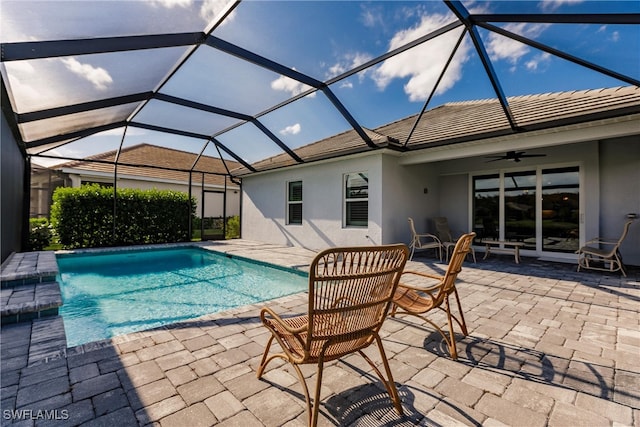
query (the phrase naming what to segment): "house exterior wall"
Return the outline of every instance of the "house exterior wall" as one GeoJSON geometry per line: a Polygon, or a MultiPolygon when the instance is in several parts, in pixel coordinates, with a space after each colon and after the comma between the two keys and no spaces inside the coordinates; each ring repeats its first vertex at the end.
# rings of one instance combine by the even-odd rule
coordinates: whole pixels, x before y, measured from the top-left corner
{"type": "Polygon", "coordinates": [[[638,214],[638,219],[632,224],[628,235],[619,249],[625,264],[640,266],[640,142],[637,136],[610,140],[604,140],[599,143],[600,177],[599,189],[600,197],[600,215],[599,230],[596,234],[586,236],[590,238],[598,236],[606,238],[618,238],[622,231],[622,227],[627,218],[627,214],[638,214]]]}
{"type": "MultiPolygon", "coordinates": [[[[408,243],[411,239],[406,217],[412,217],[419,232],[432,231],[429,219],[438,216],[446,216],[453,231],[464,232],[471,229],[471,176],[495,172],[571,166],[578,165],[581,171],[580,216],[582,222],[581,243],[593,237],[618,237],[628,213],[640,214],[640,146],[637,142],[637,135],[606,140],[581,142],[528,150],[527,154],[545,154],[545,157],[527,158],[518,163],[506,161],[487,163],[485,156],[480,156],[428,163],[408,164],[396,153],[386,152],[284,169],[252,175],[243,179],[245,194],[243,209],[243,238],[279,244],[321,249],[330,246],[380,244],[400,242],[408,243]],[[342,178],[344,173],[366,171],[369,176],[369,227],[365,229],[342,228],[342,178]],[[286,182],[303,180],[303,225],[285,225],[286,182]]],[[[633,226],[621,250],[625,263],[640,266],[640,219],[633,226]]],[[[576,255],[555,253],[548,256],[573,259],[576,255]]]]}
{"type": "Polygon", "coordinates": [[[2,114],[1,125],[1,136],[0,140],[1,148],[1,200],[0,204],[1,214],[0,218],[1,248],[1,260],[3,261],[13,252],[20,252],[22,248],[23,218],[25,213],[23,212],[24,200],[27,194],[24,190],[25,168],[25,160],[19,149],[8,123],[2,114]]]}
{"type": "MultiPolygon", "coordinates": [[[[145,180],[125,177],[119,177],[117,182],[118,188],[132,188],[144,190],[152,189],[165,190],[173,190],[188,193],[190,187],[186,183],[162,181],[149,179],[145,180]]],[[[239,188],[232,187],[228,187],[226,194],[227,199],[226,216],[233,216],[239,215],[240,209],[240,193],[239,188]]],[[[110,176],[83,175],[77,174],[68,174],[74,187],[79,187],[81,183],[86,181],[112,183],[114,178],[110,176]]],[[[202,188],[199,182],[194,181],[192,184],[192,196],[197,200],[196,216],[201,217],[201,210],[202,188]]],[[[205,205],[205,217],[215,217],[222,216],[222,207],[221,203],[212,206],[208,204],[205,205]]],[[[222,187],[205,186],[205,190],[225,191],[222,187]]]]}
{"type": "MultiPolygon", "coordinates": [[[[446,217],[451,231],[455,238],[461,234],[471,231],[471,222],[470,175],[467,173],[462,173],[451,175],[446,174],[440,176],[439,183],[440,188],[439,195],[439,211],[437,216],[446,217]]],[[[430,223],[430,231],[435,233],[435,227],[430,223]]]]}
{"type": "Polygon", "coordinates": [[[281,245],[298,246],[318,250],[333,246],[362,245],[382,244],[382,162],[381,155],[375,154],[364,157],[352,157],[341,160],[324,162],[251,175],[243,178],[243,197],[242,238],[268,242],[281,245]],[[343,227],[343,177],[345,173],[367,172],[369,180],[369,214],[368,227],[343,227]],[[286,208],[287,186],[288,181],[303,181],[303,219],[301,225],[286,225],[286,208]]]}
{"type": "Polygon", "coordinates": [[[413,218],[418,232],[426,232],[428,225],[428,219],[438,215],[438,205],[439,191],[437,167],[432,164],[426,164],[407,166],[399,166],[397,155],[383,155],[382,222],[383,243],[394,243],[401,242],[409,244],[412,238],[408,223],[408,217],[413,218]]]}

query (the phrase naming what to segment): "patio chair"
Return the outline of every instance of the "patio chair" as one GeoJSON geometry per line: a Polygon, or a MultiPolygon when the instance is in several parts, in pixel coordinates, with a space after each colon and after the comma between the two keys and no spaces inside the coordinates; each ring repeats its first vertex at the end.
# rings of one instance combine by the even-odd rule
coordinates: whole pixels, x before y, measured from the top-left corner
{"type": "Polygon", "coordinates": [[[441,242],[438,237],[432,234],[427,233],[419,234],[416,231],[415,225],[413,220],[410,216],[408,220],[412,236],[410,245],[411,253],[409,259],[410,261],[413,257],[414,253],[416,249],[420,250],[425,249],[436,249],[438,252],[438,257],[442,262],[442,246],[441,242]]]}
{"type": "MultiPolygon", "coordinates": [[[[436,230],[436,234],[440,240],[445,252],[445,262],[449,263],[449,254],[456,244],[458,238],[454,239],[451,231],[446,217],[434,217],[434,222],[436,230]]],[[[475,252],[472,246],[470,248],[470,253],[472,256],[474,264],[476,260],[475,252]]]]}
{"type": "Polygon", "coordinates": [[[588,241],[576,252],[578,255],[578,263],[577,272],[582,268],[602,271],[613,272],[620,271],[625,278],[626,274],[620,253],[619,248],[627,235],[631,224],[634,220],[633,219],[628,221],[624,224],[622,234],[617,240],[613,239],[607,239],[595,238],[588,241]]]}
{"type": "Polygon", "coordinates": [[[468,334],[467,328],[455,283],[458,274],[461,270],[463,262],[470,251],[470,247],[476,234],[472,232],[460,237],[455,246],[445,274],[441,276],[437,275],[414,271],[404,271],[402,277],[409,274],[415,280],[427,279],[437,282],[430,286],[418,286],[411,284],[407,284],[403,282],[399,284],[393,299],[394,304],[390,315],[394,316],[399,313],[404,313],[416,316],[424,320],[433,326],[444,339],[448,347],[452,359],[457,360],[457,353],[455,337],[452,320],[458,323],[464,337],[468,334]],[[434,309],[438,309],[446,313],[448,326],[448,333],[443,330],[444,326],[440,326],[428,317],[434,309]],[[451,305],[449,299],[452,293],[455,297],[458,308],[458,315],[452,314],[451,305]]]}
{"type": "Polygon", "coordinates": [[[364,358],[378,375],[390,396],[397,413],[403,414],[401,403],[382,344],[379,331],[388,313],[394,293],[408,257],[408,248],[403,244],[366,247],[332,248],[319,253],[310,265],[308,313],[291,317],[281,317],[269,307],[262,308],[260,315],[263,324],[271,332],[256,377],[261,378],[268,363],[275,358],[282,358],[293,366],[302,385],[307,405],[309,426],[317,426],[324,363],[357,352],[364,358]],[[311,402],[307,384],[299,366],[305,364],[317,364],[317,377],[314,398],[311,402]],[[386,374],[386,381],[374,362],[361,351],[373,343],[377,344],[386,374]],[[269,351],[274,338],[279,344],[282,352],[269,355],[269,351]]]}

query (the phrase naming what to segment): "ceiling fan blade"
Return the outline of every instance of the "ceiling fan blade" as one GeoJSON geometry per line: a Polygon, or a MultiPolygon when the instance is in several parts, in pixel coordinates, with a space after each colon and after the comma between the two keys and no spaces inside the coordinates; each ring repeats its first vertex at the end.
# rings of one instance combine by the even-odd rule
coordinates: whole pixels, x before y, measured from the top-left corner
{"type": "Polygon", "coordinates": [[[538,157],[545,157],[547,154],[528,154],[524,151],[508,151],[503,155],[499,155],[485,156],[486,159],[493,159],[485,162],[492,162],[500,160],[512,160],[515,162],[521,162],[521,158],[538,157]]]}

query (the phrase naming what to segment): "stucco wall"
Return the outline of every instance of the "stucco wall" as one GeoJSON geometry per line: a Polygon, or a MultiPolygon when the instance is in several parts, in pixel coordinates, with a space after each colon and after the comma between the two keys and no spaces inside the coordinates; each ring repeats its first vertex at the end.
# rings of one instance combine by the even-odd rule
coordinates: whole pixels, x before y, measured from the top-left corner
{"type": "MultiPolygon", "coordinates": [[[[452,230],[460,232],[470,230],[470,175],[497,172],[578,165],[581,169],[581,242],[596,236],[618,237],[627,213],[640,213],[640,147],[635,136],[612,140],[583,142],[554,147],[526,150],[531,154],[545,154],[545,157],[523,159],[518,163],[504,161],[489,163],[481,156],[440,162],[405,165],[396,153],[381,153],[259,174],[244,178],[243,237],[254,240],[319,249],[339,245],[358,245],[403,242],[408,243],[410,238],[407,217],[414,217],[418,231],[429,231],[429,219],[438,216],[447,216],[452,230]],[[342,178],[344,173],[366,171],[369,175],[369,228],[342,228],[342,178]],[[303,180],[303,225],[285,225],[286,183],[294,180],[303,180]]],[[[640,265],[640,218],[633,228],[622,249],[625,262],[631,265],[640,265]]]]}
{"type": "Polygon", "coordinates": [[[408,217],[413,218],[418,232],[426,232],[428,225],[428,219],[437,216],[439,209],[438,205],[439,191],[437,168],[432,164],[426,164],[407,166],[398,166],[398,158],[394,155],[383,155],[383,191],[382,195],[383,243],[390,243],[403,242],[409,245],[411,238],[411,234],[408,223],[408,217]]]}
{"type": "Polygon", "coordinates": [[[243,178],[243,197],[242,238],[267,242],[283,245],[298,246],[318,250],[333,246],[382,244],[381,219],[381,184],[381,155],[364,156],[338,161],[321,163],[258,174],[243,178]],[[346,228],[342,226],[343,206],[343,174],[356,172],[367,172],[369,179],[369,215],[368,228],[346,228]],[[286,206],[286,189],[287,181],[303,181],[303,225],[287,225],[285,212],[286,206]]]}
{"type": "MultiPolygon", "coordinates": [[[[599,144],[600,172],[600,215],[599,232],[588,237],[599,236],[609,238],[619,238],[627,214],[632,213],[640,215],[640,144],[637,137],[630,137],[603,141],[599,144]]],[[[620,249],[625,264],[640,266],[640,217],[632,225],[628,235],[620,249]]]]}
{"type": "Polygon", "coordinates": [[[23,222],[24,181],[25,162],[19,149],[4,115],[2,115],[1,124],[1,208],[0,225],[1,239],[1,256],[2,262],[13,252],[21,252],[21,246],[23,222]]]}

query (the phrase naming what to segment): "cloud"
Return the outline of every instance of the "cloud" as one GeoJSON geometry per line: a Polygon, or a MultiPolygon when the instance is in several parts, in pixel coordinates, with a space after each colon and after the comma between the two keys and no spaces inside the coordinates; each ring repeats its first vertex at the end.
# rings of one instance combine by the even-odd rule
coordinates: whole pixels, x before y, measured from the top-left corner
{"type": "Polygon", "coordinates": [[[42,98],[43,94],[38,88],[31,84],[37,76],[37,72],[28,61],[13,61],[6,64],[8,77],[10,88],[19,106],[21,101],[23,101],[27,104],[36,102],[42,98]]]}
{"type": "MultiPolygon", "coordinates": [[[[295,96],[304,92],[307,90],[311,89],[311,87],[298,81],[283,75],[282,74],[279,78],[271,82],[271,88],[274,90],[288,92],[293,96],[295,96]]],[[[312,93],[311,96],[315,96],[315,93],[312,93]]]]}
{"type": "MultiPolygon", "coordinates": [[[[488,53],[492,60],[508,60],[511,64],[516,64],[520,58],[527,54],[530,50],[528,46],[512,39],[503,36],[496,33],[491,33],[486,44],[488,53]]],[[[545,24],[514,23],[506,25],[504,29],[522,36],[534,39],[540,35],[549,25],[545,24]]]]}
{"type": "Polygon", "coordinates": [[[281,134],[284,135],[295,135],[301,132],[301,126],[298,122],[296,124],[288,126],[278,132],[281,134]]]}
{"type": "MultiPolygon", "coordinates": [[[[200,4],[200,17],[208,23],[212,22],[223,11],[230,0],[200,0],[196,1],[192,0],[145,0],[154,6],[158,6],[170,9],[181,7],[182,8],[188,8],[194,5],[200,4]]],[[[235,11],[232,11],[223,22],[223,24],[232,20],[235,16],[235,11]]]]}
{"type": "Polygon", "coordinates": [[[564,5],[570,5],[582,3],[585,0],[544,0],[539,3],[539,6],[543,11],[548,12],[554,11],[564,5]]]}
{"type": "Polygon", "coordinates": [[[155,5],[161,6],[166,8],[183,7],[187,7],[191,5],[193,1],[191,0],[146,0],[149,1],[152,5],[156,6],[155,5]]]}
{"type": "Polygon", "coordinates": [[[540,53],[542,54],[537,55],[532,59],[526,62],[525,65],[526,69],[530,71],[537,71],[539,67],[546,64],[550,62],[551,58],[551,54],[546,52],[540,53]]]}
{"type": "Polygon", "coordinates": [[[365,27],[370,28],[376,27],[384,24],[384,16],[380,10],[376,10],[369,8],[362,7],[362,12],[360,16],[360,19],[365,27]]]}
{"type": "MultiPolygon", "coordinates": [[[[230,0],[205,0],[202,4],[200,11],[200,16],[207,22],[212,22],[226,7],[230,0]]],[[[227,23],[232,21],[235,17],[236,12],[234,9],[225,19],[222,23],[223,25],[227,23]]]]}
{"type": "Polygon", "coordinates": [[[109,84],[113,82],[112,78],[106,70],[100,67],[95,67],[89,64],[84,64],[73,58],[64,58],[66,59],[61,59],[62,63],[66,66],[68,70],[92,83],[95,88],[99,90],[106,90],[109,84]]]}
{"type": "MultiPolygon", "coordinates": [[[[610,41],[615,42],[614,43],[619,41],[620,39],[620,33],[617,31],[613,31],[610,36],[609,39],[610,41]]],[[[608,25],[601,25],[596,32],[597,33],[606,33],[608,29],[608,25]]]]}
{"type": "MultiPolygon", "coordinates": [[[[371,55],[363,52],[357,52],[353,53],[348,53],[341,56],[343,57],[339,59],[337,63],[331,66],[327,71],[327,79],[340,75],[347,71],[359,66],[365,63],[373,58],[371,55]]],[[[360,79],[364,78],[365,73],[360,73],[360,79]]]]}
{"type": "MultiPolygon", "coordinates": [[[[379,89],[383,90],[393,80],[397,78],[410,78],[403,88],[411,101],[418,101],[425,100],[433,88],[461,32],[454,30],[422,44],[404,53],[393,57],[383,62],[374,72],[372,77],[379,89]]],[[[390,42],[388,50],[392,50],[433,31],[451,22],[451,16],[447,15],[434,14],[427,16],[423,16],[419,24],[414,27],[397,32],[390,42]]],[[[462,66],[469,58],[470,44],[464,41],[460,46],[437,90],[440,95],[452,87],[462,77],[462,66]]]]}

